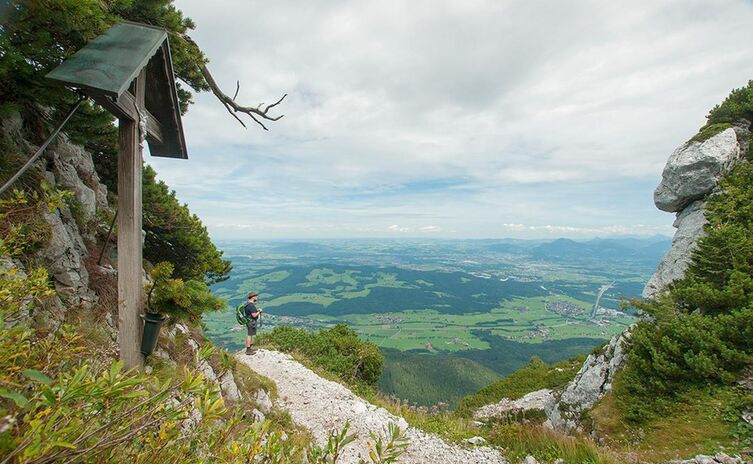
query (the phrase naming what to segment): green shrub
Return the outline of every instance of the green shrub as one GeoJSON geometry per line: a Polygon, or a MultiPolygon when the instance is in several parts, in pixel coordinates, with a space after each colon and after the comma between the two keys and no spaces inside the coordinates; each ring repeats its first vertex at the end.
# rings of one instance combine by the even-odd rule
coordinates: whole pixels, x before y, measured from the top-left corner
{"type": "Polygon", "coordinates": [[[190,212],[187,206],[180,204],[175,195],[165,183],[156,179],[156,172],[149,166],[145,166],[143,173],[144,227],[146,234],[144,245],[144,258],[154,263],[167,261],[173,264],[176,277],[186,280],[204,281],[210,285],[227,279],[232,268],[230,262],[222,258],[222,252],[213,244],[206,228],[198,217],[190,212]]]}
{"type": "Polygon", "coordinates": [[[663,323],[640,322],[632,331],[629,361],[616,388],[618,400],[628,419],[638,421],[649,418],[660,406],[657,398],[668,399],[690,387],[704,385],[708,383],[730,383],[736,378],[736,374],[752,360],[753,350],[753,308],[747,308],[711,317],[700,313],[681,314],[663,323]]]}
{"type": "Polygon", "coordinates": [[[733,123],[744,117],[753,123],[753,80],[749,80],[747,86],[738,89],[734,89],[721,105],[716,105],[707,116],[708,124],[729,123],[733,123]]]}
{"type": "Polygon", "coordinates": [[[376,383],[380,376],[383,368],[384,358],[378,347],[374,343],[361,341],[355,332],[344,324],[338,324],[330,329],[322,330],[316,334],[302,329],[297,329],[287,326],[276,327],[273,331],[260,335],[257,341],[260,345],[272,346],[282,351],[292,353],[299,353],[306,357],[314,366],[321,368],[348,383],[354,385],[361,383],[372,386],[376,383]]]}
{"type": "Polygon", "coordinates": [[[179,278],[173,278],[173,264],[166,262],[162,262],[155,266],[150,273],[154,282],[146,287],[147,295],[147,305],[150,312],[157,312],[169,315],[175,320],[188,320],[194,322],[198,322],[205,311],[217,311],[226,307],[226,302],[221,298],[214,296],[203,281],[191,280],[185,281],[179,278]]]}
{"type": "Polygon", "coordinates": [[[728,123],[718,123],[716,124],[708,124],[700,129],[696,135],[690,139],[690,142],[696,141],[697,142],[703,142],[725,130],[732,127],[732,124],[728,123]]]}

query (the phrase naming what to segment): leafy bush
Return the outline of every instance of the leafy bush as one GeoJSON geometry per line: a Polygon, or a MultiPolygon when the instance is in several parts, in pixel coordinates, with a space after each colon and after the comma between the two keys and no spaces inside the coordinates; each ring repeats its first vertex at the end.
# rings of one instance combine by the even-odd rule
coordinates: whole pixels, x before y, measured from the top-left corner
{"type": "Polygon", "coordinates": [[[0,254],[17,258],[29,257],[32,253],[43,248],[51,238],[51,227],[42,216],[44,212],[51,212],[64,205],[72,196],[71,192],[52,190],[47,183],[43,183],[40,191],[29,192],[16,190],[6,199],[0,199],[0,254]]]}
{"type": "Polygon", "coordinates": [[[312,364],[338,377],[349,384],[363,383],[367,385],[374,385],[380,377],[383,368],[384,358],[378,347],[374,343],[361,341],[355,332],[344,324],[338,324],[330,329],[322,330],[316,334],[302,329],[297,329],[287,326],[280,326],[268,333],[260,335],[257,340],[258,344],[271,346],[284,352],[299,353],[306,357],[312,364]]]}
{"type": "Polygon", "coordinates": [[[147,304],[149,311],[167,314],[177,321],[182,319],[196,322],[200,320],[203,313],[207,311],[216,311],[226,307],[224,299],[214,296],[203,281],[191,280],[185,281],[179,278],[173,278],[173,264],[166,262],[161,262],[150,272],[153,282],[147,286],[147,304]]]}

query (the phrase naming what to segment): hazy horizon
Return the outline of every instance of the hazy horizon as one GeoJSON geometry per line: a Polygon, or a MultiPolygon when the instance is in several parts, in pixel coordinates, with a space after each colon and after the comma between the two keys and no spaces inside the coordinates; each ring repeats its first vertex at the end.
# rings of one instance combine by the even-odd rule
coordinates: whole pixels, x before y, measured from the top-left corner
{"type": "Polygon", "coordinates": [[[635,239],[647,241],[654,239],[672,240],[673,236],[664,234],[644,235],[626,234],[624,235],[616,235],[585,237],[574,238],[561,236],[557,237],[533,238],[498,237],[484,237],[478,238],[456,237],[448,237],[404,236],[400,237],[390,236],[334,237],[257,237],[252,238],[236,237],[214,238],[219,242],[273,242],[277,241],[284,242],[305,242],[328,241],[355,241],[359,240],[368,241],[374,240],[397,241],[518,241],[549,242],[564,239],[579,242],[585,242],[595,240],[606,240],[635,239]]]}

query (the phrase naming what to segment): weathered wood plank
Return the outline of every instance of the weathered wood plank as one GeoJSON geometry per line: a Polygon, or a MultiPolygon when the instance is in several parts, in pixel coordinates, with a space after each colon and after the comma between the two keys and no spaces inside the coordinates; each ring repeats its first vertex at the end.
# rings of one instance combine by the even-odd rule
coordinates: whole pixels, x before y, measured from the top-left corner
{"type": "MultiPolygon", "coordinates": [[[[136,97],[126,90],[117,101],[109,98],[105,99],[97,98],[97,101],[102,101],[103,106],[114,115],[120,119],[138,120],[138,114],[136,110],[136,97]]],[[[163,124],[150,112],[142,107],[142,111],[147,117],[147,136],[153,141],[161,144],[165,142],[163,124]]]]}
{"type": "MultiPolygon", "coordinates": [[[[140,352],[142,329],[140,314],[143,309],[144,296],[142,271],[142,150],[139,125],[136,120],[121,118],[119,124],[120,144],[118,164],[118,291],[119,311],[118,315],[119,327],[120,358],[127,369],[142,366],[143,358],[140,352]]],[[[143,71],[136,82],[136,101],[143,105],[144,93],[143,71]]]]}

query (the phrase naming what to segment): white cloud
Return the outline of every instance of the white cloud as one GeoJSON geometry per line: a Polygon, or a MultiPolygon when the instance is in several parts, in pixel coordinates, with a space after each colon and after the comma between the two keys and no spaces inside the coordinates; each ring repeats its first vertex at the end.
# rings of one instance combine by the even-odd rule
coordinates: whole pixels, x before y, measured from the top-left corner
{"type": "Polygon", "coordinates": [[[396,224],[394,224],[387,227],[387,230],[391,232],[397,232],[402,233],[409,232],[410,228],[405,227],[401,227],[396,224]]]}
{"type": "Polygon", "coordinates": [[[615,225],[596,227],[582,227],[559,225],[534,225],[512,224],[503,224],[504,230],[517,233],[526,231],[537,233],[536,237],[585,236],[612,235],[652,235],[661,234],[668,235],[674,232],[671,227],[663,226],[648,226],[643,224],[627,225],[615,225]]]}
{"type": "MultiPolygon", "coordinates": [[[[219,83],[231,92],[240,79],[239,101],[252,104],[290,94],[279,110],[287,115],[267,131],[241,128],[211,95],[199,95],[185,120],[190,160],[151,160],[164,180],[220,235],[217,224],[237,223],[251,214],[259,224],[291,223],[307,234],[306,224],[323,234],[382,233],[390,217],[416,233],[427,224],[465,236],[491,236],[505,230],[500,224],[573,224],[577,228],[598,229],[621,223],[666,227],[673,217],[655,212],[650,194],[671,151],[694,133],[711,107],[753,76],[753,48],[742,46],[753,39],[751,3],[740,0],[701,1],[561,2],[510,0],[366,2],[226,0],[219,9],[213,1],[181,0],[176,4],[199,25],[193,36],[210,58],[210,67],[219,83]],[[424,185],[438,179],[463,179],[463,183],[434,189],[424,185]]],[[[258,225],[249,234],[286,235],[296,231],[258,225]]]]}

